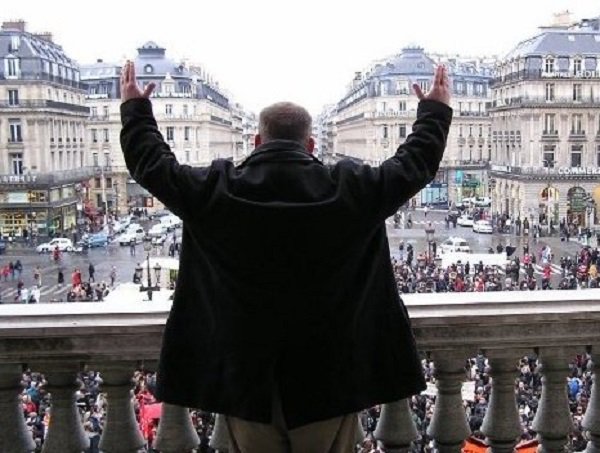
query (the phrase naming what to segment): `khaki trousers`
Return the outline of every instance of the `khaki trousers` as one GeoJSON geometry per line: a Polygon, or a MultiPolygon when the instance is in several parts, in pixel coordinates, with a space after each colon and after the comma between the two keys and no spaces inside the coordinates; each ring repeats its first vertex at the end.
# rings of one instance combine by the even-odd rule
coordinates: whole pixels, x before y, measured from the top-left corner
{"type": "Polygon", "coordinates": [[[357,443],[362,441],[363,434],[359,422],[357,414],[351,414],[313,423],[290,430],[286,428],[280,400],[277,394],[273,397],[273,420],[271,424],[266,424],[249,421],[230,416],[225,416],[230,438],[231,453],[354,453],[357,443]]]}

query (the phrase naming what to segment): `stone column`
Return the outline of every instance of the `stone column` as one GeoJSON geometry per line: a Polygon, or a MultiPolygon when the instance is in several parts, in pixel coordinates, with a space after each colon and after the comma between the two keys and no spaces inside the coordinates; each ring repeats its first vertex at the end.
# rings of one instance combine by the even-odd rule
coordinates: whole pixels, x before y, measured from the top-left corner
{"type": "Polygon", "coordinates": [[[33,451],[35,447],[31,432],[27,429],[24,418],[21,402],[18,396],[22,390],[21,382],[22,376],[22,364],[0,364],[0,451],[4,453],[28,453],[33,451]]]}
{"type": "Polygon", "coordinates": [[[153,447],[163,453],[177,453],[190,451],[199,445],[200,440],[193,426],[188,408],[163,403],[162,408],[162,413],[158,428],[156,440],[153,447]]]}
{"type": "Polygon", "coordinates": [[[225,416],[220,414],[216,414],[215,425],[210,439],[209,446],[214,449],[220,453],[227,453],[229,450],[229,445],[230,441],[229,432],[226,423],[225,416]]]}
{"type": "Polygon", "coordinates": [[[488,407],[481,430],[485,434],[492,453],[512,453],[517,444],[521,431],[520,420],[517,407],[515,392],[515,382],[519,371],[517,367],[517,357],[521,357],[532,351],[492,350],[487,355],[490,361],[492,382],[492,390],[488,407]]]}
{"type": "Polygon", "coordinates": [[[43,446],[42,453],[79,453],[89,447],[89,440],[83,429],[80,412],[75,403],[75,392],[79,387],[77,379],[77,373],[80,369],[80,362],[62,362],[56,363],[47,362],[43,363],[35,363],[35,369],[42,370],[48,381],[48,389],[51,395],[51,423],[43,446]]]}
{"type": "Polygon", "coordinates": [[[432,420],[427,432],[435,441],[435,445],[439,453],[460,453],[465,439],[470,435],[470,431],[463,406],[461,390],[462,384],[466,379],[465,360],[468,354],[462,351],[440,351],[433,354],[438,393],[432,420]]]}
{"type": "Polygon", "coordinates": [[[388,453],[408,453],[412,442],[418,438],[418,433],[411,415],[408,399],[403,399],[395,402],[384,404],[382,407],[380,417],[374,434],[375,438],[383,444],[384,450],[388,453]]]}
{"type": "Polygon", "coordinates": [[[537,432],[540,443],[539,452],[544,453],[564,452],[568,439],[568,434],[573,430],[573,425],[568,402],[566,379],[569,373],[569,362],[577,353],[577,348],[561,347],[541,347],[538,354],[542,367],[542,393],[538,408],[531,428],[537,432]]]}
{"type": "Polygon", "coordinates": [[[136,453],[145,446],[145,442],[135,417],[132,392],[132,379],[134,363],[129,361],[111,362],[93,367],[102,370],[101,375],[103,382],[103,391],[107,393],[107,402],[108,406],[105,427],[100,443],[100,450],[104,453],[136,453]]]}
{"type": "MultiPolygon", "coordinates": [[[[593,385],[591,390],[591,394],[589,402],[582,424],[583,428],[587,431],[589,441],[586,449],[586,453],[600,453],[600,390],[598,387],[600,384],[600,379],[598,379],[597,368],[595,363],[593,363],[593,385]]],[[[600,344],[592,346],[592,357],[600,356],[600,344]]]]}

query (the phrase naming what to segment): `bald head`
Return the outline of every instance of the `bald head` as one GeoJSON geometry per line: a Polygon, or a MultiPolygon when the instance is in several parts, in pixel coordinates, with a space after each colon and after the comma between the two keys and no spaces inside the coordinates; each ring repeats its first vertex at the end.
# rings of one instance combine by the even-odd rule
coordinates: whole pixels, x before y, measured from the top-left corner
{"type": "Polygon", "coordinates": [[[306,109],[300,106],[290,102],[280,102],[267,107],[261,111],[259,118],[259,129],[260,141],[263,143],[273,140],[281,139],[286,140],[291,140],[303,143],[307,143],[310,138],[312,126],[312,118],[306,109]]]}

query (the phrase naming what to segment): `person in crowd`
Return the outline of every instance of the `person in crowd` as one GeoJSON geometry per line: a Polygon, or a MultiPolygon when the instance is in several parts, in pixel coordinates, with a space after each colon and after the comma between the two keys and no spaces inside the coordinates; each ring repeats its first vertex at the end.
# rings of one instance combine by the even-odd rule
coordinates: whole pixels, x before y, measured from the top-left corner
{"type": "Polygon", "coordinates": [[[57,279],[57,283],[61,288],[64,284],[64,273],[62,268],[59,268],[58,271],[57,279]]]}
{"type": "Polygon", "coordinates": [[[95,267],[92,262],[90,262],[88,268],[89,279],[87,280],[90,282],[95,282],[95,267]]]}
{"type": "Polygon", "coordinates": [[[35,268],[33,277],[35,282],[38,287],[41,287],[42,285],[42,273],[41,268],[39,265],[35,267],[35,268]]]}
{"type": "Polygon", "coordinates": [[[354,451],[358,411],[378,403],[409,397],[426,387],[408,319],[394,285],[384,221],[435,177],[441,161],[451,120],[450,91],[446,68],[438,67],[429,94],[414,86],[419,102],[414,130],[394,155],[375,168],[346,161],[328,168],[312,155],[311,118],[305,109],[290,103],[277,103],[261,111],[255,151],[238,167],[226,160],[216,160],[207,169],[180,165],[158,131],[149,99],[155,84],[149,83],[142,92],[137,83],[134,64],[128,62],[122,70],[121,142],[126,164],[135,180],[183,220],[186,227],[176,294],[163,339],[156,395],[163,402],[189,407],[198,407],[224,414],[232,442],[244,453],[274,451],[283,442],[298,451],[323,451],[322,439],[327,438],[330,453],[354,451]],[[382,324],[376,316],[385,309],[393,318],[382,324]],[[348,328],[347,319],[361,319],[361,329],[348,328]],[[316,227],[325,234],[316,239],[306,232],[316,227]],[[232,234],[232,225],[244,225],[244,234],[232,234]],[[361,348],[349,351],[344,344],[361,344],[361,348]],[[338,225],[345,224],[343,233],[326,225],[338,225]],[[324,323],[323,313],[337,312],[324,323]],[[308,296],[315,311],[305,309],[308,296]],[[226,349],[214,348],[216,337],[226,349]],[[366,230],[371,246],[363,246],[366,230]],[[397,369],[403,369],[403,379],[398,380],[397,369]],[[261,385],[246,386],[250,378],[261,385]],[[222,373],[227,369],[236,369],[236,373],[222,373]],[[223,288],[227,281],[227,291],[209,289],[223,288]],[[365,279],[364,269],[372,269],[365,279]]]}
{"type": "Polygon", "coordinates": [[[113,289],[114,288],[117,277],[117,271],[116,266],[113,265],[111,268],[110,275],[110,285],[113,289]]]}

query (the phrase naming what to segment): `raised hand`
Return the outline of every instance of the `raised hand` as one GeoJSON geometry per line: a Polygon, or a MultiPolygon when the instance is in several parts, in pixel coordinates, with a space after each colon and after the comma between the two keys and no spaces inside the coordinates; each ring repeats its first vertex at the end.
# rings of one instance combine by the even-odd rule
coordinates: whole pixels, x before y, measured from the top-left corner
{"type": "Polygon", "coordinates": [[[437,67],[432,87],[426,95],[425,95],[418,84],[413,84],[413,89],[419,100],[434,100],[450,106],[450,98],[451,92],[446,68],[443,64],[437,67]]]}
{"type": "Polygon", "coordinates": [[[133,62],[127,61],[121,72],[120,86],[121,90],[121,99],[123,103],[131,99],[140,98],[149,98],[156,86],[155,82],[150,82],[143,91],[140,88],[137,83],[135,72],[135,67],[133,62]]]}

